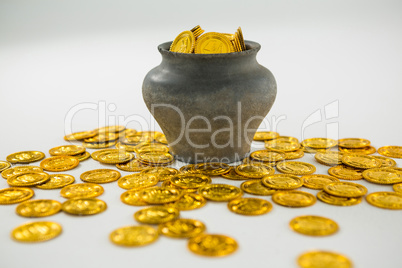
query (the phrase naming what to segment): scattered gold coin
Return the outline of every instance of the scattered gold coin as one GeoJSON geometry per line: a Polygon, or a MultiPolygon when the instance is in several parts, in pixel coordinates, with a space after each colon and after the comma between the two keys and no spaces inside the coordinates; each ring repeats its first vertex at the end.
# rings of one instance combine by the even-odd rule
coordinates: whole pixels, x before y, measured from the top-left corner
{"type": "Polygon", "coordinates": [[[313,174],[315,175],[306,175],[301,178],[303,181],[303,186],[304,186],[311,189],[322,190],[325,185],[329,183],[335,182],[339,182],[339,179],[335,177],[331,176],[318,174],[313,174]]]}
{"type": "Polygon", "coordinates": [[[7,179],[15,175],[32,172],[42,172],[43,170],[42,168],[35,166],[18,166],[10,168],[9,168],[1,172],[2,177],[5,179],[7,179]]]}
{"type": "Polygon", "coordinates": [[[368,155],[373,154],[377,151],[376,150],[373,146],[365,146],[367,147],[359,148],[351,148],[339,147],[339,150],[342,152],[352,154],[359,154],[368,155]]]}
{"type": "Polygon", "coordinates": [[[0,161],[0,173],[5,170],[11,167],[11,164],[8,162],[4,161],[0,161]]]}
{"type": "Polygon", "coordinates": [[[232,167],[231,167],[228,172],[225,173],[221,175],[224,178],[232,180],[246,180],[250,178],[248,178],[243,176],[236,173],[235,169],[232,167]]]}
{"type": "Polygon", "coordinates": [[[402,146],[385,146],[378,149],[378,153],[385,156],[396,158],[402,158],[402,146]]]}
{"type": "Polygon", "coordinates": [[[21,187],[11,187],[13,188],[8,188],[0,189],[0,205],[5,205],[19,203],[29,199],[33,197],[34,193],[33,189],[21,187]]]}
{"type": "Polygon", "coordinates": [[[104,151],[96,156],[96,160],[102,163],[107,164],[118,164],[127,162],[133,159],[134,155],[128,152],[123,151],[116,149],[110,149],[104,151]]]}
{"type": "Polygon", "coordinates": [[[152,207],[148,207],[140,210],[135,213],[134,216],[135,220],[136,220],[141,223],[150,224],[158,224],[175,220],[179,217],[179,210],[173,207],[165,206],[154,206],[152,207]]]}
{"type": "Polygon", "coordinates": [[[21,242],[40,242],[49,240],[54,238],[61,234],[63,228],[58,223],[46,221],[40,221],[38,222],[33,222],[24,224],[19,226],[12,231],[11,235],[14,240],[21,242]]]}
{"type": "Polygon", "coordinates": [[[331,205],[344,206],[350,206],[359,204],[362,200],[362,197],[356,197],[358,198],[350,197],[344,197],[334,196],[329,194],[322,190],[323,191],[318,192],[317,194],[317,198],[323,202],[331,205]]]}
{"type": "Polygon", "coordinates": [[[186,174],[182,174],[176,175],[170,179],[173,185],[177,186],[177,187],[186,189],[191,188],[196,189],[211,183],[211,179],[209,176],[201,174],[195,173],[188,173],[186,174]]]}
{"type": "Polygon", "coordinates": [[[71,156],[81,154],[85,152],[86,151],[85,147],[76,145],[62,145],[64,146],[59,146],[51,149],[49,150],[49,154],[53,156],[66,155],[71,156]]]}
{"type": "Polygon", "coordinates": [[[285,152],[289,152],[297,150],[300,148],[300,144],[297,138],[291,137],[287,137],[281,136],[281,137],[269,141],[265,141],[265,146],[267,149],[271,149],[278,150],[285,152]]]}
{"type": "Polygon", "coordinates": [[[366,155],[352,154],[348,154],[343,156],[341,160],[343,164],[356,168],[361,169],[379,168],[381,165],[381,161],[373,157],[366,155]]]}
{"type": "Polygon", "coordinates": [[[91,198],[99,196],[103,194],[104,190],[102,186],[97,184],[91,183],[81,183],[79,184],[73,184],[63,187],[60,192],[61,196],[65,198],[91,198]]]}
{"type": "Polygon", "coordinates": [[[328,169],[328,174],[329,174],[340,179],[347,180],[359,180],[363,178],[362,174],[363,170],[362,169],[358,169],[351,167],[343,165],[337,165],[339,166],[330,167],[332,168],[328,169]]]}
{"type": "Polygon", "coordinates": [[[390,184],[401,183],[402,181],[402,173],[395,170],[391,168],[371,168],[373,169],[368,169],[363,172],[362,174],[363,178],[370,182],[380,184],[390,184]]]}
{"type": "Polygon", "coordinates": [[[194,193],[183,193],[179,198],[179,199],[172,203],[167,204],[167,205],[172,206],[180,210],[190,210],[197,209],[202,207],[206,205],[206,200],[202,195],[194,193]]]}
{"type": "Polygon", "coordinates": [[[182,173],[195,173],[194,169],[193,168],[195,164],[190,164],[180,167],[179,172],[182,173]]]}
{"type": "Polygon", "coordinates": [[[202,163],[196,164],[192,167],[195,172],[199,172],[205,175],[212,176],[216,176],[221,175],[227,172],[228,172],[231,167],[228,165],[224,163],[217,163],[205,162],[207,163],[202,163]]]}
{"type": "Polygon", "coordinates": [[[263,132],[256,132],[253,139],[256,141],[262,141],[275,139],[279,137],[279,133],[271,131],[265,131],[263,132]]]}
{"type": "Polygon", "coordinates": [[[181,191],[177,189],[165,187],[154,187],[150,188],[147,188],[142,190],[140,194],[141,199],[145,201],[146,203],[151,204],[163,204],[172,202],[176,201],[180,198],[181,194],[181,191]]]}
{"type": "Polygon", "coordinates": [[[304,155],[304,151],[302,149],[298,149],[298,150],[288,152],[284,152],[285,154],[285,159],[288,160],[292,160],[302,158],[304,155]]]}
{"type": "Polygon", "coordinates": [[[138,154],[138,159],[141,163],[151,165],[167,165],[173,162],[173,156],[170,154],[165,152],[155,151],[146,151],[138,154]]]}
{"type": "Polygon", "coordinates": [[[62,210],[67,213],[75,215],[91,215],[98,214],[106,210],[107,206],[105,202],[101,200],[94,198],[73,198],[66,201],[62,204],[62,210]]]}
{"type": "Polygon", "coordinates": [[[141,189],[149,187],[154,186],[158,183],[158,179],[155,175],[151,174],[134,173],[134,174],[127,175],[122,177],[118,180],[118,186],[122,188],[127,190],[134,189],[141,189]]]}
{"type": "Polygon", "coordinates": [[[343,255],[337,253],[325,251],[311,251],[303,254],[298,258],[298,263],[301,268],[333,268],[350,268],[353,266],[351,261],[343,255]]]}
{"type": "Polygon", "coordinates": [[[198,255],[213,257],[218,256],[225,256],[233,253],[237,250],[238,246],[237,242],[232,238],[224,235],[212,234],[204,234],[194,237],[189,240],[188,245],[189,250],[198,255]]]}
{"type": "Polygon", "coordinates": [[[341,139],[337,142],[340,147],[349,148],[362,148],[370,146],[370,141],[366,139],[356,138],[343,138],[345,139],[341,139]]]}
{"type": "Polygon", "coordinates": [[[35,186],[38,188],[47,190],[50,189],[54,189],[63,188],[63,187],[71,184],[74,183],[75,179],[72,175],[64,174],[51,174],[50,177],[50,179],[44,183],[35,186]]]}
{"type": "Polygon", "coordinates": [[[367,188],[364,186],[359,184],[348,182],[335,182],[327,184],[326,184],[323,189],[326,192],[331,195],[342,197],[355,197],[353,198],[364,196],[367,192],[367,188]]]}
{"type": "Polygon", "coordinates": [[[295,218],[291,220],[290,225],[291,229],[301,234],[313,236],[325,236],[333,234],[338,231],[339,228],[337,223],[331,219],[319,216],[307,215],[305,216],[300,216],[295,218]]]}
{"type": "Polygon", "coordinates": [[[191,219],[177,219],[172,221],[161,223],[159,226],[159,233],[160,233],[169,237],[176,238],[189,238],[200,235],[204,232],[206,228],[204,224],[200,221],[191,219]]]}
{"type": "Polygon", "coordinates": [[[151,166],[141,163],[138,159],[134,159],[126,163],[116,164],[116,167],[121,170],[131,172],[138,172],[150,167],[151,166]]]}
{"type": "Polygon", "coordinates": [[[395,160],[392,159],[387,157],[379,156],[372,156],[372,157],[381,161],[381,167],[383,168],[388,167],[392,167],[396,166],[396,164],[395,160]]]}
{"type": "Polygon", "coordinates": [[[345,153],[332,151],[328,151],[326,152],[319,152],[315,154],[315,157],[316,161],[322,164],[330,166],[333,166],[342,164],[342,160],[341,160],[345,153]]]}
{"type": "Polygon", "coordinates": [[[55,200],[45,199],[38,199],[34,200],[31,200],[23,202],[16,207],[16,213],[21,216],[24,217],[44,217],[53,215],[57,213],[61,210],[61,203],[55,200]]]}
{"type": "Polygon", "coordinates": [[[121,194],[120,198],[122,202],[128,205],[137,206],[145,206],[149,204],[142,200],[141,195],[141,190],[129,190],[121,194]]]}
{"type": "Polygon", "coordinates": [[[271,188],[265,186],[260,179],[255,179],[257,180],[249,180],[242,183],[240,187],[245,192],[254,195],[268,196],[273,194],[278,191],[278,190],[271,188]]]}
{"type": "Polygon", "coordinates": [[[303,147],[307,147],[315,149],[325,149],[333,147],[337,145],[337,141],[332,139],[326,138],[308,138],[310,139],[305,139],[305,140],[301,142],[301,144],[303,147]]]}
{"type": "Polygon", "coordinates": [[[148,167],[150,168],[143,169],[141,172],[141,173],[146,174],[151,174],[156,176],[159,181],[164,181],[169,180],[179,173],[179,172],[177,169],[168,167],[148,167]]]}
{"type": "Polygon", "coordinates": [[[121,175],[118,171],[110,169],[95,169],[97,170],[93,170],[87,171],[81,174],[80,179],[85,182],[96,183],[106,183],[115,181],[119,179],[121,175]]]}
{"type": "Polygon", "coordinates": [[[257,179],[267,175],[273,175],[275,171],[272,167],[264,165],[246,164],[242,164],[235,167],[235,172],[240,175],[248,178],[252,178],[257,179]]]}
{"type": "Polygon", "coordinates": [[[285,160],[286,157],[285,153],[277,151],[267,150],[259,150],[252,152],[250,155],[251,158],[257,161],[264,162],[278,162],[284,160],[285,160]]]}
{"type": "Polygon", "coordinates": [[[399,184],[394,184],[393,186],[393,190],[398,193],[402,194],[402,183],[397,183],[399,184]]]}
{"type": "Polygon", "coordinates": [[[140,226],[131,226],[119,228],[113,231],[110,235],[110,240],[115,244],[121,246],[131,247],[138,246],[142,246],[150,244],[154,242],[158,239],[159,235],[157,230],[150,226],[142,225],[140,226]]]}
{"type": "Polygon", "coordinates": [[[64,140],[69,141],[78,141],[93,137],[97,135],[97,131],[83,131],[81,132],[77,132],[69,134],[65,136],[64,135],[64,140]]]}
{"type": "Polygon", "coordinates": [[[366,199],[368,203],[372,205],[380,208],[396,210],[401,210],[402,208],[402,195],[401,193],[391,192],[375,192],[366,196],[366,199]]]}
{"type": "Polygon", "coordinates": [[[274,175],[265,176],[262,178],[262,182],[266,187],[275,189],[280,190],[291,190],[296,189],[302,186],[303,186],[303,180],[298,177],[293,175],[287,174],[276,174],[274,175]]]}
{"type": "Polygon", "coordinates": [[[91,155],[89,152],[85,151],[84,153],[75,155],[73,156],[78,159],[80,162],[88,159],[91,155]]]}
{"type": "Polygon", "coordinates": [[[283,206],[290,207],[304,207],[311,206],[315,204],[316,200],[315,196],[309,193],[301,191],[291,190],[293,191],[279,191],[273,194],[272,199],[275,203],[283,206]]]}
{"type": "Polygon", "coordinates": [[[109,141],[107,142],[98,142],[100,143],[92,142],[83,142],[82,145],[87,148],[90,149],[99,149],[108,148],[116,145],[117,142],[115,141],[109,141]]]}
{"type": "Polygon", "coordinates": [[[265,214],[271,211],[272,209],[272,204],[268,201],[263,199],[257,198],[239,198],[237,199],[231,200],[228,204],[228,206],[229,210],[233,212],[238,214],[251,216],[254,215],[260,215],[265,214]]]}
{"type": "Polygon", "coordinates": [[[235,199],[241,196],[243,191],[239,188],[231,185],[223,184],[209,184],[207,185],[199,188],[198,191],[201,195],[207,199],[214,201],[222,202],[223,201],[229,201],[233,199],[235,199]]]}
{"type": "Polygon", "coordinates": [[[7,179],[7,183],[11,186],[20,187],[24,187],[33,186],[44,183],[49,180],[50,180],[50,175],[44,172],[28,172],[26,173],[18,174],[11,177],[7,179]]]}
{"type": "Polygon", "coordinates": [[[277,167],[278,171],[282,172],[283,173],[297,175],[308,175],[314,173],[316,170],[315,166],[311,164],[303,162],[295,161],[284,161],[286,162],[282,162],[278,163],[276,167],[277,167]]]}
{"type": "Polygon", "coordinates": [[[37,151],[21,151],[23,152],[19,152],[8,155],[6,158],[7,161],[14,164],[19,163],[29,163],[41,160],[42,159],[46,156],[45,155],[43,152],[37,151]]]}
{"type": "Polygon", "coordinates": [[[41,168],[47,171],[55,172],[59,172],[63,171],[70,170],[78,166],[79,162],[80,161],[76,158],[72,156],[55,156],[53,157],[47,158],[43,160],[40,164],[41,168]]]}

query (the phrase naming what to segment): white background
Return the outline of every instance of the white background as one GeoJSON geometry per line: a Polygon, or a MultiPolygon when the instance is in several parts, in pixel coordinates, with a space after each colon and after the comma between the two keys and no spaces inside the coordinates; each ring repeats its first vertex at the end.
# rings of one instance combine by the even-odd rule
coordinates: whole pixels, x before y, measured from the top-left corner
{"type": "MultiPolygon", "coordinates": [[[[0,159],[4,160],[8,154],[23,150],[40,150],[48,154],[50,148],[64,144],[65,118],[72,107],[85,103],[116,108],[105,112],[112,120],[118,116],[141,118],[148,129],[153,125],[141,95],[142,80],[148,71],[159,64],[161,58],[156,49],[158,44],[174,39],[177,34],[198,24],[207,31],[227,32],[234,33],[238,26],[242,27],[245,39],[259,42],[262,48],[258,55],[259,62],[271,70],[277,79],[278,95],[274,105],[263,128],[272,129],[274,118],[286,118],[273,127],[282,134],[299,137],[360,137],[370,139],[376,148],[386,145],[401,145],[402,33],[401,1],[184,1],[22,1],[0,0],[0,159]],[[338,102],[338,117],[320,121],[303,128],[303,124],[313,112],[324,111],[325,105],[338,102]],[[338,131],[328,131],[329,123],[334,123],[338,131]]],[[[229,212],[223,203],[210,203],[201,209],[182,213],[182,217],[201,219],[207,226],[208,232],[226,234],[235,238],[240,246],[238,252],[225,258],[211,259],[196,256],[186,249],[186,241],[161,237],[157,243],[143,248],[128,249],[115,246],[108,241],[109,233],[120,226],[136,224],[132,216],[137,209],[120,203],[119,196],[124,191],[112,183],[104,186],[105,192],[100,198],[108,203],[108,210],[100,215],[85,217],[72,217],[62,213],[46,218],[63,224],[63,235],[51,241],[32,245],[20,244],[9,239],[11,230],[28,220],[15,214],[15,205],[0,207],[0,267],[128,267],[184,267],[220,267],[227,266],[296,267],[296,259],[303,251],[314,249],[332,250],[346,254],[357,267],[402,267],[402,232],[400,228],[402,212],[383,210],[369,206],[365,201],[354,207],[335,207],[318,202],[313,207],[298,209],[277,206],[267,215],[255,217],[243,217],[229,212]],[[312,214],[330,217],[339,223],[340,232],[330,237],[320,238],[306,237],[292,232],[287,225],[294,216],[312,214]]],[[[71,125],[74,132],[98,127],[100,110],[86,110],[76,112],[71,125]]],[[[84,171],[102,167],[91,158],[69,173],[75,176],[77,182],[84,171]]],[[[35,190],[37,198],[52,198],[63,202],[58,191],[35,190]]],[[[370,191],[391,190],[391,186],[378,186],[361,181],[370,191]]],[[[327,168],[316,163],[310,154],[302,160],[317,164],[317,173],[326,174],[327,168]]],[[[127,126],[140,129],[140,120],[134,120],[127,126]]],[[[241,183],[218,179],[213,181],[238,185],[241,183]]],[[[1,180],[0,188],[7,187],[6,180],[1,180]]],[[[262,148],[262,144],[255,144],[255,148],[262,148]]]]}

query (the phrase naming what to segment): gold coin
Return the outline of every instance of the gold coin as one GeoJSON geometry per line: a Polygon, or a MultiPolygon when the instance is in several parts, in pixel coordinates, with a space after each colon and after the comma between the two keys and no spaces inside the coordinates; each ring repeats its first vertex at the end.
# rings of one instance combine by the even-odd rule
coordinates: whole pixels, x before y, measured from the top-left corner
{"type": "Polygon", "coordinates": [[[363,178],[362,175],[363,170],[354,168],[352,167],[341,165],[337,165],[339,166],[330,167],[332,168],[328,169],[328,174],[329,174],[340,179],[347,180],[359,180],[363,178]]]}
{"type": "Polygon", "coordinates": [[[141,163],[138,159],[134,159],[126,163],[116,164],[116,167],[121,170],[131,172],[138,172],[150,167],[151,166],[141,163]]]}
{"type": "Polygon", "coordinates": [[[195,164],[190,164],[180,167],[179,172],[184,173],[195,173],[194,169],[193,168],[195,164]]]}
{"type": "Polygon", "coordinates": [[[372,157],[367,155],[351,154],[347,154],[342,157],[342,163],[344,164],[352,167],[361,169],[378,168],[381,166],[381,161],[372,157]]]}
{"type": "Polygon", "coordinates": [[[300,148],[302,148],[300,149],[304,151],[302,152],[308,153],[315,154],[319,152],[324,153],[328,152],[330,150],[328,149],[316,149],[314,148],[301,146],[300,148]]]}
{"type": "Polygon", "coordinates": [[[235,169],[232,167],[231,167],[228,172],[225,173],[221,175],[224,178],[232,180],[246,180],[250,178],[248,178],[243,176],[236,173],[235,169]]]}
{"type": "Polygon", "coordinates": [[[124,227],[114,230],[110,235],[110,240],[115,244],[121,246],[131,247],[138,246],[142,246],[150,244],[154,242],[158,239],[159,235],[157,230],[150,226],[140,225],[142,226],[132,226],[124,227]]]}
{"type": "Polygon", "coordinates": [[[231,200],[228,204],[228,206],[229,210],[233,212],[238,214],[251,216],[254,215],[260,215],[265,214],[271,211],[272,209],[272,204],[268,201],[263,199],[257,198],[239,198],[237,199],[231,200]]]}
{"type": "Polygon", "coordinates": [[[143,200],[149,204],[163,204],[172,202],[176,201],[180,198],[181,194],[181,191],[177,189],[165,187],[153,187],[151,188],[143,189],[141,193],[140,194],[141,199],[143,200]]]}
{"type": "Polygon", "coordinates": [[[32,222],[21,225],[14,229],[11,234],[12,238],[20,242],[40,242],[49,240],[54,238],[61,234],[63,228],[58,223],[46,221],[41,221],[37,222],[32,222]]]}
{"type": "Polygon", "coordinates": [[[1,174],[4,179],[7,179],[15,175],[32,172],[42,172],[43,170],[42,168],[35,166],[15,166],[17,167],[9,168],[7,169],[2,172],[1,173],[1,174]]]}
{"type": "Polygon", "coordinates": [[[262,182],[266,187],[281,190],[291,190],[296,189],[302,186],[303,184],[303,180],[298,177],[293,175],[285,174],[274,174],[276,175],[265,176],[262,178],[262,182]]]}
{"type": "Polygon", "coordinates": [[[141,134],[135,133],[137,134],[133,134],[127,135],[123,140],[122,138],[121,143],[125,145],[134,146],[134,147],[139,144],[145,142],[150,143],[154,140],[152,135],[145,134],[141,134]]]}
{"type": "Polygon", "coordinates": [[[79,184],[74,184],[63,187],[60,192],[61,196],[65,198],[91,198],[99,196],[103,194],[104,190],[102,186],[97,184],[91,183],[81,183],[79,184]]]}
{"type": "Polygon", "coordinates": [[[268,166],[262,165],[246,164],[242,164],[235,167],[235,172],[240,175],[248,178],[252,178],[257,179],[267,175],[271,175],[275,172],[274,168],[268,166]]]}
{"type": "Polygon", "coordinates": [[[11,187],[13,188],[8,188],[0,189],[0,205],[14,204],[17,203],[22,202],[29,199],[33,197],[34,193],[33,189],[21,187],[11,187]]]}
{"type": "Polygon", "coordinates": [[[256,132],[253,139],[256,141],[262,141],[275,139],[279,137],[279,133],[271,131],[259,131],[261,132],[256,132]]]}
{"type": "Polygon", "coordinates": [[[168,153],[169,151],[169,147],[163,144],[157,143],[143,142],[135,146],[135,150],[137,154],[145,152],[163,152],[168,153]]]}
{"type": "Polygon", "coordinates": [[[211,183],[211,179],[209,176],[201,174],[193,173],[189,173],[185,174],[181,174],[173,176],[171,179],[172,184],[180,188],[188,189],[189,188],[199,188],[210,183],[211,183]]]}
{"type": "Polygon", "coordinates": [[[331,195],[322,190],[323,191],[318,192],[317,194],[317,198],[323,202],[331,205],[344,206],[350,206],[359,204],[362,200],[362,197],[352,198],[354,197],[340,197],[331,195]]]}
{"type": "Polygon", "coordinates": [[[281,162],[277,164],[277,168],[280,172],[288,174],[299,175],[309,175],[315,172],[316,170],[315,166],[311,164],[303,162],[293,161],[288,161],[284,162],[281,162]]]}
{"type": "Polygon", "coordinates": [[[163,206],[151,206],[153,207],[148,207],[140,210],[135,213],[134,216],[135,220],[136,220],[141,223],[150,224],[158,224],[175,220],[179,217],[179,210],[173,207],[163,206]]]}
{"type": "Polygon", "coordinates": [[[343,255],[337,253],[325,251],[312,251],[302,254],[298,259],[298,263],[301,268],[350,268],[353,266],[351,261],[343,255]]]}
{"type": "Polygon", "coordinates": [[[287,152],[285,152],[285,159],[288,160],[292,160],[302,158],[304,155],[304,151],[302,149],[298,149],[298,150],[287,152]]]}
{"type": "Polygon", "coordinates": [[[79,162],[80,161],[76,158],[72,156],[56,156],[48,158],[44,159],[40,164],[40,167],[47,171],[58,172],[63,171],[70,170],[78,166],[79,162]]]}
{"type": "Polygon", "coordinates": [[[318,174],[313,174],[315,175],[306,175],[301,178],[303,181],[303,186],[307,187],[308,188],[318,190],[322,190],[325,185],[334,182],[339,182],[339,179],[335,177],[331,176],[318,174]]]}
{"type": "Polygon", "coordinates": [[[69,134],[65,136],[64,135],[64,140],[69,141],[78,141],[93,137],[97,135],[97,131],[83,131],[81,132],[77,132],[69,134]]]}
{"type": "Polygon", "coordinates": [[[75,179],[72,175],[64,174],[51,174],[50,177],[50,179],[46,182],[42,184],[38,185],[36,185],[36,188],[45,189],[57,189],[71,184],[74,183],[75,179]]]}
{"type": "Polygon", "coordinates": [[[272,201],[276,203],[277,204],[288,207],[304,207],[311,206],[315,204],[316,200],[315,196],[309,193],[301,191],[297,191],[294,190],[290,191],[279,191],[273,194],[272,199],[272,201]]]}
{"type": "Polygon", "coordinates": [[[115,181],[119,179],[121,175],[118,171],[110,169],[95,169],[97,170],[92,170],[82,173],[80,177],[82,181],[86,182],[95,183],[106,183],[115,181]]]}
{"type": "Polygon", "coordinates": [[[378,149],[378,153],[384,156],[392,157],[393,158],[402,158],[402,146],[385,146],[378,149]]]}
{"type": "Polygon", "coordinates": [[[46,156],[45,155],[43,152],[37,151],[21,151],[23,152],[19,152],[8,155],[6,158],[7,161],[14,164],[17,163],[29,163],[41,160],[42,159],[46,156]]]}
{"type": "Polygon", "coordinates": [[[170,47],[170,51],[174,52],[185,53],[191,53],[194,51],[195,43],[195,37],[192,31],[183,31],[175,38],[170,47]]]}
{"type": "Polygon", "coordinates": [[[48,199],[36,199],[38,200],[34,200],[26,201],[20,204],[16,207],[16,213],[21,216],[26,217],[44,217],[53,215],[57,213],[61,210],[61,203],[57,201],[48,199]]]}
{"type": "Polygon", "coordinates": [[[78,159],[80,162],[85,160],[89,158],[91,155],[89,152],[85,151],[84,153],[75,155],[73,156],[78,159]]]}
{"type": "Polygon", "coordinates": [[[198,25],[196,26],[190,30],[194,34],[195,38],[197,38],[205,31],[198,25]]]}
{"type": "Polygon", "coordinates": [[[162,222],[159,226],[159,233],[160,233],[169,237],[176,238],[190,238],[199,235],[204,232],[206,228],[204,224],[200,221],[191,219],[176,219],[176,220],[163,223],[162,222]]]}
{"type": "Polygon", "coordinates": [[[240,45],[241,51],[245,51],[246,49],[246,48],[243,35],[241,28],[242,27],[238,27],[237,31],[236,32],[238,41],[240,45]]]}
{"type": "Polygon", "coordinates": [[[315,157],[316,161],[322,164],[330,166],[333,166],[342,164],[342,160],[341,160],[344,155],[342,152],[338,152],[329,151],[325,152],[319,152],[315,154],[315,157]]]}
{"type": "Polygon", "coordinates": [[[118,186],[122,188],[127,190],[134,189],[141,189],[149,187],[154,186],[158,183],[158,179],[155,175],[151,174],[134,173],[134,174],[127,175],[122,177],[118,180],[118,186]]]}
{"type": "Polygon", "coordinates": [[[370,146],[370,141],[366,139],[356,138],[345,138],[343,139],[339,139],[338,144],[340,147],[349,148],[363,148],[369,146],[370,146]]]}
{"type": "Polygon", "coordinates": [[[238,246],[237,242],[232,238],[224,235],[212,234],[204,234],[191,238],[188,242],[188,246],[189,250],[196,254],[204,256],[214,257],[221,256],[225,256],[233,253],[237,250],[238,246]]]}
{"type": "Polygon", "coordinates": [[[300,146],[299,140],[293,137],[284,137],[280,136],[282,137],[268,141],[265,141],[265,147],[268,149],[281,150],[279,151],[288,152],[297,150],[301,147],[300,146]]]}
{"type": "Polygon", "coordinates": [[[128,190],[121,195],[120,198],[122,202],[128,205],[137,206],[145,206],[149,204],[142,200],[141,195],[141,190],[128,190]]]}
{"type": "Polygon", "coordinates": [[[350,154],[359,154],[368,155],[373,154],[377,151],[376,150],[373,146],[366,146],[368,147],[358,148],[351,148],[339,147],[339,150],[342,152],[350,154]]]}
{"type": "Polygon", "coordinates": [[[97,151],[96,151],[91,154],[91,158],[97,161],[99,161],[99,158],[98,160],[99,155],[103,154],[107,154],[113,152],[119,152],[119,150],[117,149],[102,149],[97,151]]]}
{"type": "Polygon", "coordinates": [[[194,53],[199,54],[210,54],[229,53],[234,52],[234,48],[233,45],[228,38],[224,35],[219,33],[213,32],[208,32],[199,37],[195,45],[194,53]]]}
{"type": "Polygon", "coordinates": [[[281,161],[285,159],[285,153],[280,152],[276,151],[266,150],[259,150],[251,153],[250,156],[252,159],[263,162],[276,162],[281,161]]]}
{"type": "Polygon", "coordinates": [[[398,193],[402,194],[402,183],[397,183],[399,184],[394,184],[393,186],[393,190],[398,193]]]}
{"type": "Polygon", "coordinates": [[[7,183],[11,186],[22,187],[32,186],[44,183],[50,179],[50,175],[44,172],[30,172],[28,173],[18,174],[11,177],[7,179],[7,183]]]}
{"type": "Polygon", "coordinates": [[[113,146],[116,145],[116,141],[110,141],[106,142],[95,143],[87,142],[83,142],[82,145],[87,148],[90,149],[99,149],[108,148],[113,146]]]}
{"type": "Polygon", "coordinates": [[[173,183],[169,180],[162,182],[162,187],[173,188],[178,190],[182,192],[182,193],[187,192],[187,193],[191,192],[194,193],[192,192],[197,192],[197,188],[186,188],[188,189],[180,188],[178,187],[173,184],[171,184],[173,183]]]}
{"type": "Polygon", "coordinates": [[[223,184],[209,184],[207,185],[199,188],[198,191],[201,195],[207,199],[220,202],[223,201],[229,201],[233,199],[240,198],[243,193],[241,189],[237,187],[231,185],[223,184]]]}
{"type": "Polygon", "coordinates": [[[359,184],[348,182],[335,182],[327,184],[326,184],[323,189],[326,192],[331,195],[333,195],[341,197],[359,197],[364,196],[367,192],[367,188],[364,186],[359,184]]]}
{"type": "Polygon", "coordinates": [[[205,175],[212,176],[217,176],[225,173],[229,171],[230,167],[230,166],[224,163],[218,163],[209,162],[205,163],[202,163],[196,164],[193,166],[193,170],[197,172],[199,172],[205,175]]]}
{"type": "Polygon", "coordinates": [[[107,206],[105,202],[101,200],[94,198],[75,198],[65,201],[62,205],[62,210],[67,213],[75,215],[91,215],[98,214],[106,210],[107,206]]]}
{"type": "Polygon", "coordinates": [[[372,157],[381,161],[381,168],[389,167],[393,167],[397,165],[396,164],[395,160],[393,160],[393,159],[381,156],[372,156],[372,157]]]}
{"type": "Polygon", "coordinates": [[[90,138],[84,139],[84,142],[87,143],[96,143],[98,144],[111,142],[116,141],[119,137],[119,135],[117,133],[103,132],[95,136],[90,138]]]}
{"type": "Polygon", "coordinates": [[[366,199],[368,203],[372,205],[380,208],[396,210],[401,210],[402,208],[402,194],[393,192],[375,192],[366,196],[366,199]]]}
{"type": "Polygon", "coordinates": [[[163,152],[153,151],[149,151],[151,152],[143,152],[138,154],[138,158],[140,162],[151,165],[166,165],[170,164],[173,160],[173,156],[171,154],[163,152]]]}
{"type": "Polygon", "coordinates": [[[111,150],[107,152],[102,153],[98,155],[97,156],[97,160],[102,163],[107,164],[116,164],[128,162],[134,158],[134,155],[128,152],[121,151],[117,149],[115,150],[111,150]]]}
{"type": "Polygon", "coordinates": [[[179,172],[177,169],[168,167],[149,167],[151,168],[147,168],[141,171],[141,173],[146,174],[152,174],[156,176],[159,181],[164,181],[169,180],[179,173],[179,172]]]}
{"type": "Polygon", "coordinates": [[[180,210],[190,210],[197,209],[203,207],[206,203],[206,199],[201,195],[194,193],[183,193],[179,198],[179,199],[172,203],[167,204],[167,205],[172,206],[180,210]]]}
{"type": "Polygon", "coordinates": [[[0,173],[5,170],[11,167],[11,164],[8,162],[4,161],[0,161],[0,173]]]}
{"type": "Polygon", "coordinates": [[[62,145],[64,146],[59,146],[51,149],[49,150],[49,154],[53,156],[66,155],[72,156],[75,155],[81,154],[85,152],[85,147],[76,145],[62,145]]]}
{"type": "Polygon", "coordinates": [[[117,142],[115,146],[119,151],[136,152],[136,146],[124,144],[121,142],[117,142]]]}
{"type": "Polygon", "coordinates": [[[106,126],[95,129],[94,131],[97,131],[99,133],[105,133],[112,132],[117,133],[122,131],[125,130],[125,126],[117,125],[113,125],[115,126],[106,126]]]}
{"type": "Polygon", "coordinates": [[[290,227],[295,231],[301,234],[313,236],[325,236],[333,234],[338,231],[339,228],[337,223],[331,219],[319,216],[307,215],[305,216],[299,216],[295,218],[290,221],[290,227]]]}
{"type": "Polygon", "coordinates": [[[265,186],[262,182],[263,181],[259,179],[257,180],[249,180],[242,183],[240,187],[244,192],[255,195],[268,196],[273,194],[278,191],[278,190],[271,188],[265,186]]]}
{"type": "Polygon", "coordinates": [[[337,141],[329,138],[308,138],[310,139],[306,139],[303,141],[301,143],[302,146],[311,148],[316,149],[325,149],[333,147],[337,145],[337,141]]]}
{"type": "Polygon", "coordinates": [[[390,184],[401,183],[402,181],[402,173],[390,168],[371,168],[373,169],[368,169],[363,172],[362,174],[363,178],[370,182],[380,184],[390,184]]]}

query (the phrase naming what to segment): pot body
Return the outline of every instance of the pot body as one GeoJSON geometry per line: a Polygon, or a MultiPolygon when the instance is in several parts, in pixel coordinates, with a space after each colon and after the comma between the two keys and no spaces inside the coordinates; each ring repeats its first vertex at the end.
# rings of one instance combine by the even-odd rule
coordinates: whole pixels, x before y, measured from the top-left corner
{"type": "Polygon", "coordinates": [[[179,160],[192,163],[199,162],[224,162],[228,163],[241,160],[249,153],[252,140],[256,130],[271,108],[274,102],[277,90],[275,78],[269,70],[259,64],[255,58],[260,48],[258,43],[246,41],[246,51],[233,53],[217,54],[190,54],[169,52],[170,42],[159,45],[158,49],[162,56],[162,63],[150,71],[145,77],[142,90],[145,103],[165,134],[172,154],[179,160]]]}

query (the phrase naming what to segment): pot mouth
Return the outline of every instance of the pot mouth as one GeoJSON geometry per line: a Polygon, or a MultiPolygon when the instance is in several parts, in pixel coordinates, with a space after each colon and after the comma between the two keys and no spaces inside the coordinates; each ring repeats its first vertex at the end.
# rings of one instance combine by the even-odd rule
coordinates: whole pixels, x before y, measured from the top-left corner
{"type": "Polygon", "coordinates": [[[169,51],[170,47],[173,42],[173,41],[163,43],[158,46],[158,48],[159,52],[163,55],[168,55],[177,57],[190,58],[235,58],[241,56],[246,56],[250,55],[255,54],[260,50],[261,46],[259,43],[252,41],[245,40],[246,49],[245,51],[228,53],[210,54],[202,54],[186,53],[182,53],[169,51]]]}

